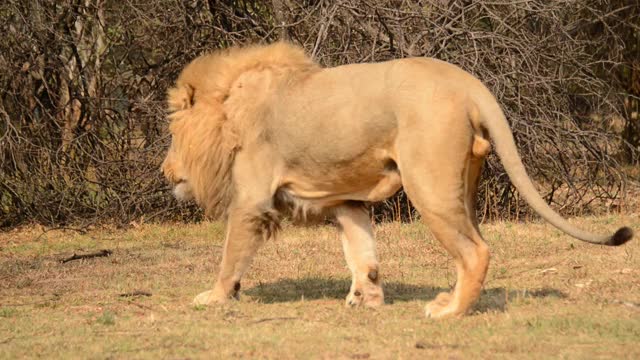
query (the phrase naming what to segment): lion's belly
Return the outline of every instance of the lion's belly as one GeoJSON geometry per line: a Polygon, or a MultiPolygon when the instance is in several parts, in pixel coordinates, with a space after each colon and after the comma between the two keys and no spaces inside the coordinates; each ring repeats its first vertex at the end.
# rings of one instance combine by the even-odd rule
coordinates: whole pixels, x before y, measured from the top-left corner
{"type": "Polygon", "coordinates": [[[366,169],[355,169],[334,169],[333,173],[329,169],[323,176],[318,173],[313,176],[292,172],[284,177],[280,190],[285,191],[291,196],[301,200],[310,201],[315,206],[325,207],[332,206],[345,201],[360,201],[375,202],[384,200],[393,195],[403,186],[399,172],[394,169],[382,169],[375,174],[367,173],[366,169]],[[345,175],[347,171],[351,172],[345,175]]]}

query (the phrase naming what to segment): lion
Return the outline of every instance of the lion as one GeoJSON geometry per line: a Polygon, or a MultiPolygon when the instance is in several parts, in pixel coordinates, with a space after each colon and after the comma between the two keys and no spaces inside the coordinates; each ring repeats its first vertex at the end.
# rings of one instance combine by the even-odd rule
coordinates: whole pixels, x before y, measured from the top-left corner
{"type": "Polygon", "coordinates": [[[478,184],[484,160],[491,148],[490,138],[510,179],[519,192],[541,217],[572,237],[594,244],[617,246],[628,242],[634,234],[630,228],[622,227],[611,236],[601,236],[577,229],[549,207],[539,194],[525,171],[506,118],[493,95],[478,79],[454,65],[431,58],[408,58],[376,63],[355,64],[326,68],[313,61],[300,47],[284,42],[226,49],[198,57],[185,67],[168,93],[168,108],[172,141],[161,168],[179,200],[195,200],[210,217],[226,219],[226,233],[219,273],[214,288],[198,295],[194,300],[195,304],[221,303],[238,296],[240,281],[258,248],[278,231],[280,219],[287,216],[304,221],[317,216],[333,218],[339,230],[347,265],[352,275],[352,283],[345,302],[349,306],[375,307],[384,303],[381,273],[367,204],[389,198],[402,188],[434,235],[455,260],[458,275],[455,287],[449,292],[443,292],[426,305],[426,316],[433,318],[466,314],[479,297],[489,264],[489,250],[479,231],[475,208],[478,184]]]}

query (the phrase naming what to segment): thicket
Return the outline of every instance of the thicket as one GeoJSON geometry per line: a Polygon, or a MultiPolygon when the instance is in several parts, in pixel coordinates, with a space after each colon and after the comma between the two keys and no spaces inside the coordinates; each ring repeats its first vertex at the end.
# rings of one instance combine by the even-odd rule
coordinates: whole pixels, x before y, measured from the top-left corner
{"type": "MultiPolygon", "coordinates": [[[[193,206],[176,204],[158,169],[169,142],[164,104],[165,92],[185,64],[200,54],[223,47],[285,38],[302,46],[320,63],[327,66],[413,56],[429,56],[455,63],[479,77],[495,93],[510,121],[525,163],[548,201],[566,215],[624,206],[624,195],[631,180],[623,170],[639,166],[640,122],[638,115],[640,95],[640,6],[637,0],[567,0],[471,1],[337,0],[210,1],[6,0],[0,4],[0,112],[0,228],[32,221],[54,226],[108,222],[127,224],[133,220],[198,219],[203,215],[193,206]]],[[[524,216],[528,211],[509,182],[497,158],[492,156],[485,167],[478,210],[484,219],[524,216]]],[[[412,218],[410,207],[402,193],[374,210],[379,218],[412,218]]]]}

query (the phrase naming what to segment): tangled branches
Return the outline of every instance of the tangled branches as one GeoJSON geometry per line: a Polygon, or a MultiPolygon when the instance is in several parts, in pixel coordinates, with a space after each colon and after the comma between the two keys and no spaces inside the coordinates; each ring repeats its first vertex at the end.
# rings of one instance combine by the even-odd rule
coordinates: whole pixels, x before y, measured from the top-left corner
{"type": "MultiPolygon", "coordinates": [[[[27,220],[50,224],[103,221],[126,223],[141,217],[154,220],[202,216],[194,207],[176,205],[157,170],[167,145],[164,92],[183,65],[196,56],[212,49],[252,42],[265,42],[283,38],[302,45],[321,63],[328,66],[412,56],[431,56],[457,64],[485,82],[498,98],[510,120],[525,163],[548,200],[565,213],[578,213],[621,204],[627,183],[619,162],[637,165],[640,143],[638,111],[640,92],[640,31],[634,22],[640,15],[640,7],[636,1],[544,1],[540,0],[506,1],[303,0],[241,1],[139,2],[103,0],[42,0],[27,2],[10,0],[0,5],[0,27],[6,39],[0,46],[0,226],[10,226],[27,220]]],[[[486,218],[527,214],[496,158],[491,157],[486,167],[479,209],[486,218]]],[[[384,217],[407,218],[412,215],[401,193],[395,200],[375,208],[384,217]]]]}

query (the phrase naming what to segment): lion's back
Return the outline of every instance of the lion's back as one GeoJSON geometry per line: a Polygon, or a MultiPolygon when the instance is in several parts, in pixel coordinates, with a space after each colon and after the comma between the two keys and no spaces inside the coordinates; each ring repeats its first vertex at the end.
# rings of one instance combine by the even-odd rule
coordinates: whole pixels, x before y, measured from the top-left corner
{"type": "Polygon", "coordinates": [[[282,154],[295,156],[303,155],[319,162],[336,162],[345,161],[360,154],[371,147],[371,142],[376,142],[386,138],[395,132],[395,115],[388,101],[388,88],[385,84],[389,63],[374,63],[342,66],[324,69],[299,84],[284,88],[273,98],[272,113],[267,125],[271,140],[276,142],[282,154]]]}

